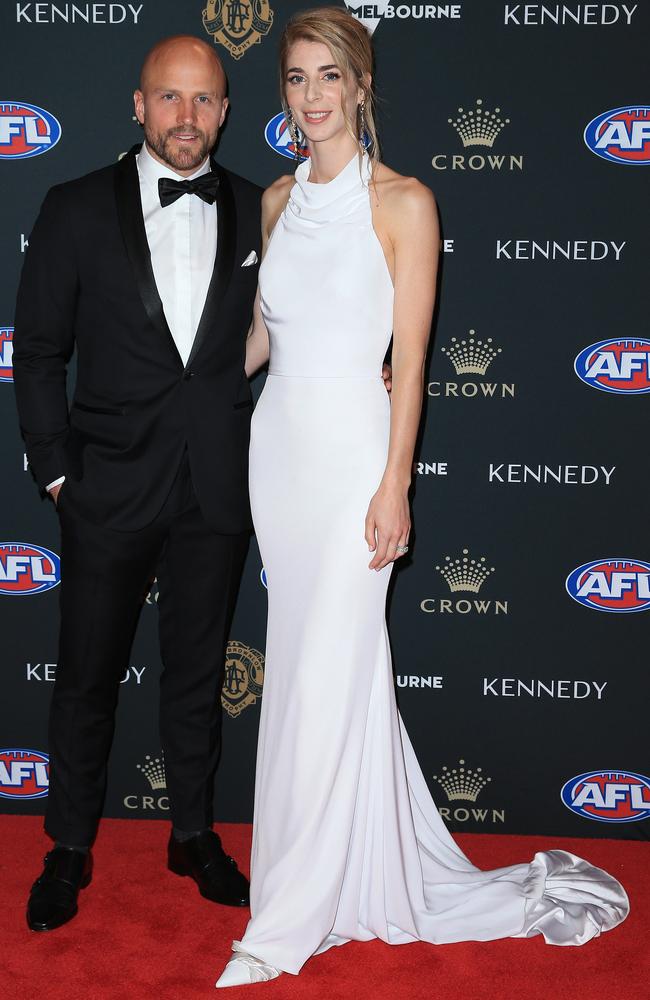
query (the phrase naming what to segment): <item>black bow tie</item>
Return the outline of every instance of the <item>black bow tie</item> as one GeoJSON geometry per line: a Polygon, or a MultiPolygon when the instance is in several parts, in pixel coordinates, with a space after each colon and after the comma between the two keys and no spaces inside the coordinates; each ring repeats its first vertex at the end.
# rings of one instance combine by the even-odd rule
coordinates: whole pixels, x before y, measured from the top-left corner
{"type": "Polygon", "coordinates": [[[212,205],[215,201],[219,182],[219,176],[211,172],[202,175],[192,180],[177,181],[166,177],[160,178],[158,182],[158,189],[161,206],[165,207],[173,203],[185,194],[195,194],[207,203],[212,205]]]}

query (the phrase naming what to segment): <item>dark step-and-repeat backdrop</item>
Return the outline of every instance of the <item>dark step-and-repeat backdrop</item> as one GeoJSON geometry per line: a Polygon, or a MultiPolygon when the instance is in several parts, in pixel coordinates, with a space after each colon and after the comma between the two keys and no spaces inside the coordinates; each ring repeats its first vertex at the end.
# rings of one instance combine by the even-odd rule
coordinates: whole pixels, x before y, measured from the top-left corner
{"type": "MultiPolygon", "coordinates": [[[[394,577],[389,612],[399,702],[432,792],[452,830],[643,838],[650,828],[647,653],[650,600],[647,434],[650,397],[650,329],[648,312],[650,103],[647,69],[650,3],[507,3],[485,0],[451,3],[346,3],[374,32],[384,160],[430,186],[438,198],[443,234],[440,294],[415,471],[413,552],[394,577]]],[[[163,35],[190,33],[214,43],[230,78],[232,109],[218,155],[223,164],[265,186],[293,166],[277,90],[277,46],[283,24],[303,4],[272,0],[136,0],[132,2],[4,2],[0,14],[3,48],[0,136],[2,223],[0,241],[0,391],[2,491],[0,497],[0,611],[1,659],[0,810],[42,813],[48,780],[47,712],[57,667],[58,525],[52,504],[40,499],[26,465],[12,389],[12,328],[16,287],[31,228],[48,187],[114,161],[142,136],[133,118],[132,96],[144,52],[163,35]]],[[[219,819],[250,821],[257,725],[263,692],[266,598],[262,563],[253,540],[233,626],[223,695],[225,746],[216,782],[219,819]]],[[[157,725],[159,662],[155,584],[147,598],[121,693],[105,816],[165,818],[169,809],[157,725]]]]}

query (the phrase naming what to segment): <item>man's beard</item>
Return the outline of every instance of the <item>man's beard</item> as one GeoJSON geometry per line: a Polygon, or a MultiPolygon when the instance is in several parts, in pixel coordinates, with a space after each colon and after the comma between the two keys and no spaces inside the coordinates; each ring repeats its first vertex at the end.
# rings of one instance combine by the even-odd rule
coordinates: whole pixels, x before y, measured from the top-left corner
{"type": "Polygon", "coordinates": [[[171,145],[174,133],[179,132],[178,127],[165,133],[155,133],[147,129],[145,122],[144,131],[147,144],[161,160],[175,170],[191,170],[200,166],[206,158],[216,141],[216,134],[211,137],[199,129],[183,130],[185,134],[195,135],[201,141],[197,149],[196,145],[191,148],[181,146],[173,149],[171,145]]]}

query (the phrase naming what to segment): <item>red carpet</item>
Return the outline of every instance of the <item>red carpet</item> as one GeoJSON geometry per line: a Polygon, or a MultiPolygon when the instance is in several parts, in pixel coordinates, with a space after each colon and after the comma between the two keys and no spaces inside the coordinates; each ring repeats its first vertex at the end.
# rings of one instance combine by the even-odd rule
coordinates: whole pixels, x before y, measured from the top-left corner
{"type": "MultiPolygon", "coordinates": [[[[200,898],[192,880],[178,878],[167,871],[164,864],[168,825],[163,821],[104,820],[95,850],[96,869],[93,884],[81,894],[80,913],[72,923],[51,933],[35,934],[28,930],[24,918],[25,899],[48,845],[39,818],[2,816],[0,873],[3,902],[0,929],[2,949],[0,996],[5,1000],[187,1000],[216,997],[213,984],[228,957],[230,941],[243,933],[248,913],[217,906],[200,898]]],[[[381,942],[351,943],[309,961],[298,978],[286,975],[271,983],[219,992],[220,998],[265,997],[273,1000],[437,1000],[593,1000],[641,1000],[650,996],[650,971],[647,942],[650,925],[650,873],[648,845],[639,842],[556,838],[465,835],[458,838],[462,847],[479,867],[491,868],[530,859],[537,849],[559,847],[580,854],[619,877],[629,894],[633,911],[625,924],[582,948],[549,947],[541,938],[436,946],[419,944],[391,948],[381,942]]],[[[220,828],[225,848],[243,862],[249,854],[250,827],[227,825],[220,828]]]]}

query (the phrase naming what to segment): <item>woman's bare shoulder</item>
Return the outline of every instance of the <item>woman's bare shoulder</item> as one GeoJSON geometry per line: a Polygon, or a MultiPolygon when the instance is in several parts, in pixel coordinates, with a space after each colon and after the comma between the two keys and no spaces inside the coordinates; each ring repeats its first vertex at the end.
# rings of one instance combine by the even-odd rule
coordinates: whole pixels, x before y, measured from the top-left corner
{"type": "Polygon", "coordinates": [[[270,212],[274,211],[279,206],[284,207],[288,198],[291,189],[295,181],[294,175],[283,175],[273,182],[263,193],[262,202],[263,209],[270,212]]]}
{"type": "Polygon", "coordinates": [[[377,163],[373,171],[373,184],[379,205],[390,212],[405,212],[410,215],[414,213],[424,212],[429,213],[434,209],[435,199],[431,189],[414,177],[402,175],[383,163],[377,163]]]}
{"type": "Polygon", "coordinates": [[[265,237],[269,235],[287,203],[291,189],[295,181],[293,175],[283,175],[276,180],[264,191],[262,199],[262,226],[265,237]]]}

